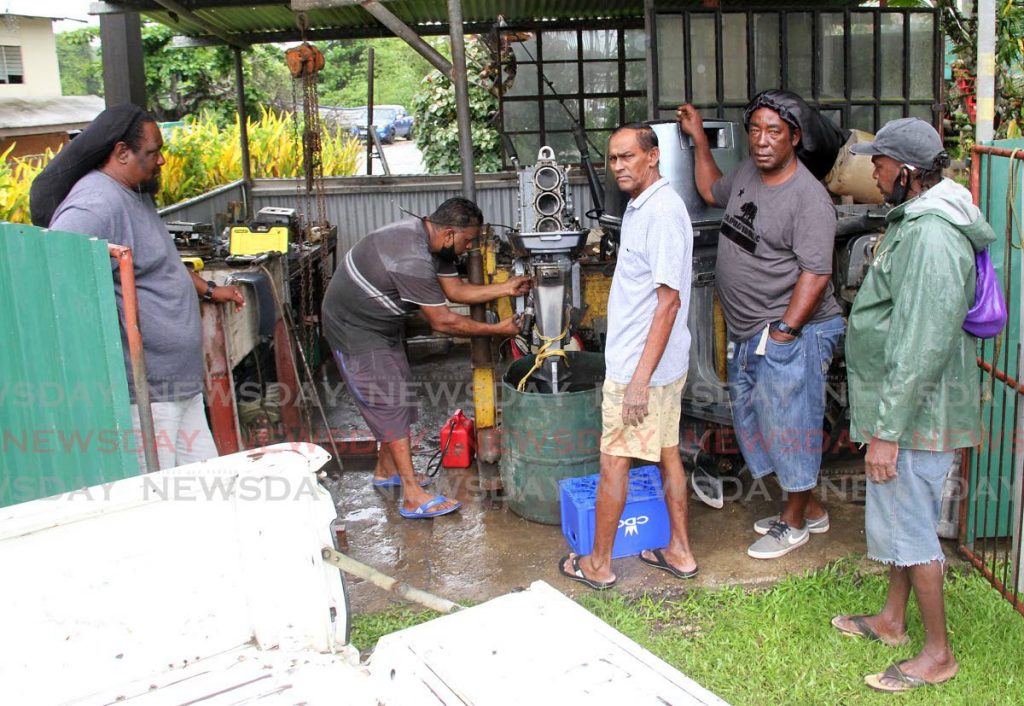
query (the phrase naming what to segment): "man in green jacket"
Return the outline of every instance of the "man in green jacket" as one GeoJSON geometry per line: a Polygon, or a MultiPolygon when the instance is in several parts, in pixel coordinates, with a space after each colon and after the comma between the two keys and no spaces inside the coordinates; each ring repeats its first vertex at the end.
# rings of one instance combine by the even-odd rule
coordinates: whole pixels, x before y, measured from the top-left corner
{"type": "Polygon", "coordinates": [[[975,360],[976,340],[961,328],[968,310],[975,300],[975,255],[995,239],[992,230],[973,203],[968,191],[940,174],[949,161],[934,127],[915,117],[887,122],[872,142],[852,146],[853,153],[871,155],[877,185],[894,208],[887,216],[888,226],[850,313],[846,347],[850,386],[851,436],[868,445],[865,460],[868,481],[865,519],[868,556],[890,566],[890,582],[885,606],[875,615],[846,615],[833,618],[832,625],[843,632],[898,646],[907,642],[905,613],[911,588],[916,596],[925,629],[925,643],[917,656],[864,679],[868,685],[882,691],[900,691],[948,681],[959,669],[948,642],[943,597],[944,555],[936,535],[944,481],[956,458],[956,450],[977,445],[980,436],[978,371],[975,360]]]}

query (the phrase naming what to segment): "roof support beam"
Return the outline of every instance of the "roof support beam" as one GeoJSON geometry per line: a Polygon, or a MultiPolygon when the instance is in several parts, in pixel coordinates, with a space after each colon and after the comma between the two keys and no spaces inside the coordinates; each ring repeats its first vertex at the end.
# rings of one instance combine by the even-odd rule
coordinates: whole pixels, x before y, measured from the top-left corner
{"type": "Polygon", "coordinates": [[[235,74],[236,104],[240,130],[240,145],[245,213],[246,218],[252,217],[251,198],[252,179],[250,151],[248,129],[248,117],[246,108],[242,50],[235,47],[233,53],[235,74]]]}
{"type": "Polygon", "coordinates": [[[450,76],[455,89],[456,111],[463,185],[463,196],[475,202],[475,180],[468,92],[468,77],[466,65],[465,38],[463,31],[461,0],[447,0],[448,4],[451,49],[453,61],[450,76]]]}
{"type": "Polygon", "coordinates": [[[100,16],[100,36],[103,49],[102,62],[105,104],[109,107],[126,103],[132,103],[144,109],[147,105],[141,30],[141,20],[138,13],[129,12],[121,14],[100,16]]]}
{"type": "MultiPolygon", "coordinates": [[[[370,14],[407,43],[437,69],[447,76],[452,77],[452,64],[421,38],[418,34],[381,4],[378,0],[362,0],[359,4],[370,14]]],[[[462,32],[460,23],[459,31],[462,32]]],[[[293,0],[293,6],[297,1],[293,0]]]]}

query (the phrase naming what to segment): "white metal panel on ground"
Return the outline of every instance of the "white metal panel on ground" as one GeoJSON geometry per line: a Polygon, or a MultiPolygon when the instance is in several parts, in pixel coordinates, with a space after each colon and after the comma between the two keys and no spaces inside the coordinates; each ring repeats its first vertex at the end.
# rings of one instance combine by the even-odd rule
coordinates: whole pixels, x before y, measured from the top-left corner
{"type": "Polygon", "coordinates": [[[300,703],[309,706],[374,706],[379,703],[372,693],[373,685],[365,669],[359,666],[357,651],[350,647],[344,654],[320,654],[310,651],[260,650],[253,646],[246,646],[195,662],[181,669],[169,670],[113,688],[86,698],[71,701],[68,706],[110,706],[124,704],[131,706],[240,706],[254,704],[261,706],[293,706],[300,703]]]}
{"type": "Polygon", "coordinates": [[[339,572],[321,561],[321,549],[332,544],[329,522],[336,516],[331,496],[316,481],[316,472],[330,456],[314,445],[281,444],[0,509],[0,562],[6,578],[0,616],[5,638],[0,641],[0,704],[58,704],[164,671],[170,671],[254,641],[263,649],[331,651],[347,642],[348,610],[339,572]]]}
{"type": "Polygon", "coordinates": [[[598,704],[644,706],[726,705],[723,700],[614,629],[544,582],[536,581],[528,590],[499,597],[484,604],[385,636],[379,642],[368,664],[382,704],[396,706],[428,704],[491,706],[598,704]]]}

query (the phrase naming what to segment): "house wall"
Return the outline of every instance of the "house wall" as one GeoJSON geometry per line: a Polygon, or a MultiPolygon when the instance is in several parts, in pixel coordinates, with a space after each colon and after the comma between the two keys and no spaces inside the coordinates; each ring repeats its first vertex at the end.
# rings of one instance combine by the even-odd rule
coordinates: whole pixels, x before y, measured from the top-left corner
{"type": "Polygon", "coordinates": [[[30,156],[43,154],[47,148],[55,152],[68,141],[67,131],[23,136],[0,139],[0,154],[3,154],[14,142],[15,146],[8,158],[30,156]]]}
{"type": "Polygon", "coordinates": [[[24,84],[0,84],[0,97],[51,96],[61,96],[61,91],[55,38],[52,27],[52,19],[31,18],[14,15],[3,15],[0,19],[0,46],[21,46],[24,73],[24,84]]]}

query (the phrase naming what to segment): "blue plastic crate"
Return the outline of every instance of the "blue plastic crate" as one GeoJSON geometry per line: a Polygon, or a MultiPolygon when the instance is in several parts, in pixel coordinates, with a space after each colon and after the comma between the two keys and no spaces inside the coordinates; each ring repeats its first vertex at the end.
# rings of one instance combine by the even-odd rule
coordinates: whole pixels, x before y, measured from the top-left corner
{"type": "MultiPolygon", "coordinates": [[[[670,524],[665,504],[660,472],[656,466],[647,466],[630,470],[627,500],[614,541],[612,558],[639,554],[643,550],[665,547],[670,541],[670,524]]],[[[573,551],[581,555],[589,554],[593,548],[595,520],[595,506],[599,474],[566,479],[559,482],[562,531],[573,551]]]]}

